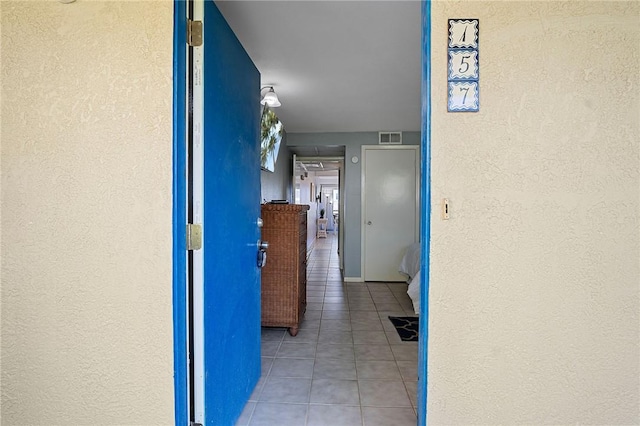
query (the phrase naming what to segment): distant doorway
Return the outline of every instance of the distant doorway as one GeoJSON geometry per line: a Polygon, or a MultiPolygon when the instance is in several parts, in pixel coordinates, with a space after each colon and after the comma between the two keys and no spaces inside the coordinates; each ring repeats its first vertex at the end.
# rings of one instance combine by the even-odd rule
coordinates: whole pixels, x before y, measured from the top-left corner
{"type": "Polygon", "coordinates": [[[344,201],[343,197],[344,179],[344,157],[299,157],[294,154],[293,176],[294,202],[298,204],[307,204],[311,207],[308,212],[308,250],[312,250],[318,234],[318,221],[326,218],[326,231],[338,236],[338,243],[337,247],[340,269],[344,271],[344,260],[342,250],[344,243],[344,231],[340,225],[340,218],[344,216],[344,201]]]}

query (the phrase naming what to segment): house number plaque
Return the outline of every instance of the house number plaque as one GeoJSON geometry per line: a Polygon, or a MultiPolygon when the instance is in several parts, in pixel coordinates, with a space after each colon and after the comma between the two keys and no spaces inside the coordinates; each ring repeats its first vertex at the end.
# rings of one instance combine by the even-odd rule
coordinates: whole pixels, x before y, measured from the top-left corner
{"type": "Polygon", "coordinates": [[[449,19],[448,34],[448,112],[479,112],[479,19],[449,19]]]}

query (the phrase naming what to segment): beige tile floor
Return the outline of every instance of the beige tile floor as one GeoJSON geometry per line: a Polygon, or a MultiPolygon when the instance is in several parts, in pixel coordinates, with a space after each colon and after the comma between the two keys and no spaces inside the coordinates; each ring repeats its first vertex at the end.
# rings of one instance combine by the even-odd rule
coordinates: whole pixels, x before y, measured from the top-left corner
{"type": "Polygon", "coordinates": [[[407,285],[403,283],[343,283],[339,268],[336,235],[330,234],[327,239],[318,239],[308,261],[307,311],[298,335],[292,338],[284,328],[262,328],[262,377],[236,425],[301,426],[412,426],[416,425],[417,342],[402,342],[387,316],[414,316],[411,302],[406,293],[407,285]]]}

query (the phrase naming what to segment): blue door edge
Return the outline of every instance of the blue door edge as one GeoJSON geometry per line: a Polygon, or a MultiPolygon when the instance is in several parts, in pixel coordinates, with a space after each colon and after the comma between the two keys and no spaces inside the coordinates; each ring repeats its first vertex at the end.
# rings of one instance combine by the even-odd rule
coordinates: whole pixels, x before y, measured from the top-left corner
{"type": "Polygon", "coordinates": [[[418,426],[425,426],[427,422],[428,344],[429,306],[430,221],[431,215],[431,83],[431,0],[422,0],[422,67],[421,100],[422,104],[421,113],[422,118],[421,133],[421,223],[421,264],[419,342],[418,366],[417,413],[418,426]]]}
{"type": "Polygon", "coordinates": [[[188,407],[187,337],[186,278],[186,149],[185,145],[186,135],[186,4],[185,0],[174,0],[173,43],[173,148],[172,204],[173,268],[173,355],[174,363],[174,397],[175,425],[187,425],[189,420],[188,407]]]}

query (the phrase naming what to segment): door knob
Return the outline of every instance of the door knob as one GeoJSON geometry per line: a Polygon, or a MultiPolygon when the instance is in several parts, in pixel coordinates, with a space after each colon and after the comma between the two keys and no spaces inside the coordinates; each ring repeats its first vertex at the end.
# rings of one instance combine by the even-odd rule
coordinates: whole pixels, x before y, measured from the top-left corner
{"type": "Polygon", "coordinates": [[[372,223],[373,222],[369,221],[368,220],[367,225],[372,225],[372,223]]]}
{"type": "Polygon", "coordinates": [[[258,252],[257,265],[259,268],[263,268],[266,264],[267,260],[267,255],[266,251],[262,250],[259,250],[258,252]]]}
{"type": "Polygon", "coordinates": [[[267,259],[267,255],[266,251],[267,251],[269,245],[268,242],[259,240],[257,244],[258,248],[258,252],[257,265],[260,269],[266,265],[267,259]]]}

